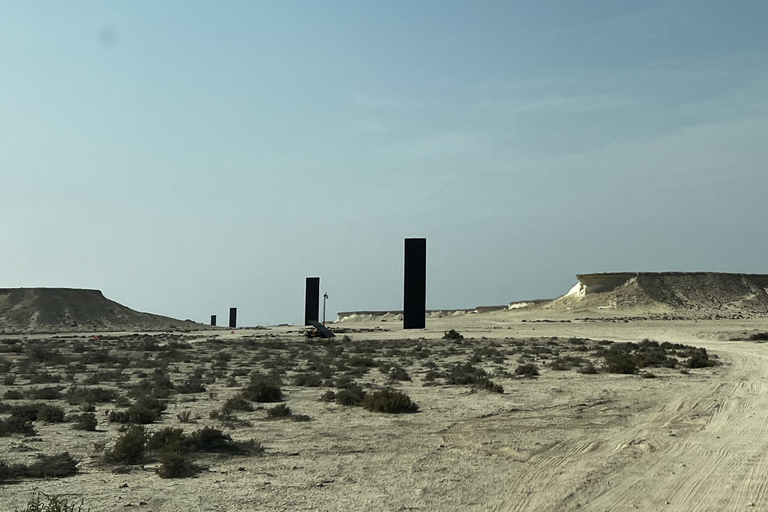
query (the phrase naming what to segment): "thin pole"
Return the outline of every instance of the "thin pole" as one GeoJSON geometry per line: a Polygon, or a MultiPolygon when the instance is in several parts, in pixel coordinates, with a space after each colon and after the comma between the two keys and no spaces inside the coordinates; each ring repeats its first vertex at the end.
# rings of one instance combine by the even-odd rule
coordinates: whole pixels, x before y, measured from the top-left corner
{"type": "Polygon", "coordinates": [[[324,293],[323,312],[323,325],[325,325],[326,321],[326,302],[328,298],[328,294],[326,293],[324,293]]]}

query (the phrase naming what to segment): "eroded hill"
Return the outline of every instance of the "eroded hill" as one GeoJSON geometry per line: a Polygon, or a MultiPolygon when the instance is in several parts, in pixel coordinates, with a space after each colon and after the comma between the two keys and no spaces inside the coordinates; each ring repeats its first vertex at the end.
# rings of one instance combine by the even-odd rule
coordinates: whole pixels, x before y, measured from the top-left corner
{"type": "Polygon", "coordinates": [[[108,299],[98,290],[59,288],[0,288],[0,332],[12,333],[19,332],[109,331],[161,330],[189,328],[199,324],[152,314],[139,312],[108,299]]]}

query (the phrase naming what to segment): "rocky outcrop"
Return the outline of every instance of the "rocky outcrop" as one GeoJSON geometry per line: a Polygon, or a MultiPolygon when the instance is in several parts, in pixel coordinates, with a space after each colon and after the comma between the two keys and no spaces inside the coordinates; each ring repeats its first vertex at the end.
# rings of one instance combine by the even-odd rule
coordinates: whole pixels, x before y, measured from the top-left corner
{"type": "Polygon", "coordinates": [[[200,324],[147,313],[141,313],[108,299],[98,290],[59,288],[0,288],[0,332],[11,333],[27,332],[118,331],[159,330],[186,329],[200,327],[200,324]]]}
{"type": "Polygon", "coordinates": [[[567,294],[553,302],[552,307],[564,307],[575,310],[628,310],[632,309],[691,312],[703,317],[726,316],[739,316],[748,317],[768,315],[768,274],[755,274],[700,272],[633,272],[625,273],[577,274],[578,283],[567,294]]]}

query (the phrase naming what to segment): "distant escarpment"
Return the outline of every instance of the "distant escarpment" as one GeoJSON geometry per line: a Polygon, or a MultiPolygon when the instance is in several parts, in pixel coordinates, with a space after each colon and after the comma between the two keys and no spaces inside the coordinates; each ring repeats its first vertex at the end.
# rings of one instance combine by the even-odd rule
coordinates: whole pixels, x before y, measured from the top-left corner
{"type": "Polygon", "coordinates": [[[621,311],[678,312],[688,317],[705,318],[740,318],[768,316],[768,274],[758,274],[700,272],[624,272],[616,273],[577,274],[578,282],[569,293],[557,299],[545,307],[575,311],[599,310],[604,312],[621,311]]]}
{"type": "Polygon", "coordinates": [[[9,333],[126,331],[187,329],[200,326],[195,323],[147,313],[138,312],[106,298],[99,290],[61,288],[0,288],[0,332],[9,333]]]}

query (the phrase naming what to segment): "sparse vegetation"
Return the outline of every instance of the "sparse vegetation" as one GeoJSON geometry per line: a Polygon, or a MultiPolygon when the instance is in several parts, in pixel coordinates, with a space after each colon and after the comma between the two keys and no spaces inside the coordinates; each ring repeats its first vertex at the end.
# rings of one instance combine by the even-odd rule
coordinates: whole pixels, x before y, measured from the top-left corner
{"type": "Polygon", "coordinates": [[[60,495],[50,495],[42,493],[36,493],[29,501],[24,509],[16,509],[15,512],[83,512],[84,500],[70,502],[68,497],[60,495]]]}
{"type": "Polygon", "coordinates": [[[399,391],[387,388],[387,389],[374,391],[366,395],[362,402],[362,407],[371,412],[396,413],[416,413],[420,407],[412,401],[408,395],[399,391]]]}
{"type": "Polygon", "coordinates": [[[532,363],[524,363],[526,364],[521,364],[516,367],[514,374],[516,376],[532,378],[534,377],[538,377],[540,374],[538,366],[532,363]]]}

